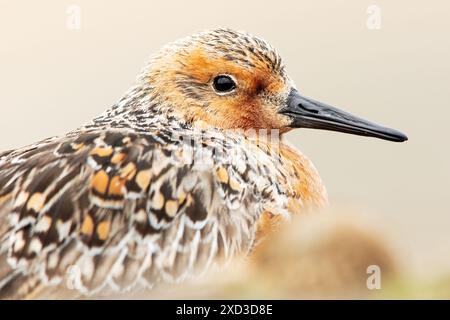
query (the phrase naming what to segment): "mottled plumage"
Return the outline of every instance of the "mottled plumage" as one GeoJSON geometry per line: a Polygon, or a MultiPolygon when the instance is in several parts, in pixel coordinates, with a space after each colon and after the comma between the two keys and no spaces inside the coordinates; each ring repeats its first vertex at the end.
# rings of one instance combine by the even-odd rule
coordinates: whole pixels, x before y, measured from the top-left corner
{"type": "Polygon", "coordinates": [[[135,85],[117,103],[91,122],[63,136],[51,138],[29,146],[0,154],[0,298],[20,298],[38,296],[41,290],[54,290],[66,286],[75,293],[90,295],[110,290],[121,291],[139,286],[150,287],[159,282],[177,282],[200,273],[217,262],[226,260],[238,253],[248,254],[259,239],[281,218],[300,211],[307,205],[320,205],[326,202],[326,194],[317,173],[311,163],[297,151],[281,140],[279,135],[291,129],[292,118],[279,112],[287,105],[293,86],[276,51],[264,41],[248,34],[218,28],[186,38],[164,48],[152,58],[135,85]],[[214,91],[211,82],[217,74],[231,75],[238,84],[232,93],[222,94],[214,91]],[[75,285],[68,285],[68,278],[75,274],[75,285]]]}

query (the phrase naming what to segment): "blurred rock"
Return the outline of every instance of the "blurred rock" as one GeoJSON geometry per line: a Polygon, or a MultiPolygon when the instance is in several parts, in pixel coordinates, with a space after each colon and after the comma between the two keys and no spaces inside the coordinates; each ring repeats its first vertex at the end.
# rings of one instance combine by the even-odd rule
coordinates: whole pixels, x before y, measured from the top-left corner
{"type": "Polygon", "coordinates": [[[372,266],[380,271],[381,288],[395,274],[396,266],[389,244],[385,240],[384,234],[356,215],[336,215],[326,213],[322,214],[313,214],[297,217],[277,232],[257,249],[250,264],[257,281],[263,281],[269,293],[277,297],[288,298],[361,298],[366,297],[373,291],[368,289],[367,284],[368,278],[375,272],[367,267],[372,266]]]}

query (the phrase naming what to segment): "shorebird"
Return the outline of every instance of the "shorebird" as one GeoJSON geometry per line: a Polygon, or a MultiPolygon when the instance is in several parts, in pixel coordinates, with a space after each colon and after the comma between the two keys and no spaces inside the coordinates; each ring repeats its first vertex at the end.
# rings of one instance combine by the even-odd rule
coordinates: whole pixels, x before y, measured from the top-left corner
{"type": "Polygon", "coordinates": [[[200,273],[214,263],[239,254],[246,255],[273,225],[311,205],[323,205],[326,201],[326,191],[314,166],[304,155],[284,141],[283,134],[294,128],[310,128],[331,130],[401,142],[408,138],[398,131],[377,125],[301,95],[288,75],[284,64],[275,49],[259,37],[227,29],[217,29],[196,34],[168,45],[152,57],[132,88],[114,105],[98,117],[63,136],[50,138],[29,146],[0,153],[0,296],[4,298],[20,298],[39,297],[39,293],[66,285],[85,296],[109,290],[130,290],[138,286],[150,287],[159,282],[177,282],[200,273]],[[67,281],[68,274],[73,278],[70,287],[67,281]],[[280,139],[273,139],[273,132],[277,132],[280,139]]]}

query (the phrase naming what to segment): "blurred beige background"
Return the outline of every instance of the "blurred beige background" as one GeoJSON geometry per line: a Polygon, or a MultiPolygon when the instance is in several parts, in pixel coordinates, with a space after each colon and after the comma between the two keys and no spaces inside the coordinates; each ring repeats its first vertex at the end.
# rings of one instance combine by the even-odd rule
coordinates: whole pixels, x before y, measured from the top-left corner
{"type": "Polygon", "coordinates": [[[117,1],[0,1],[0,111],[0,149],[14,148],[73,129],[112,105],[132,83],[149,55],[166,43],[200,30],[220,26],[244,30],[264,37],[280,51],[297,86],[306,95],[342,108],[379,123],[394,127],[408,134],[410,141],[401,144],[328,132],[299,130],[289,135],[289,139],[314,161],[328,189],[332,205],[356,209],[383,227],[393,240],[407,272],[415,275],[410,279],[450,273],[450,148],[449,144],[450,94],[450,4],[446,1],[423,2],[378,0],[300,1],[117,1]],[[81,30],[70,30],[66,27],[67,7],[73,3],[81,7],[81,30]],[[368,6],[373,4],[381,7],[381,30],[369,30],[366,25],[368,6]]]}

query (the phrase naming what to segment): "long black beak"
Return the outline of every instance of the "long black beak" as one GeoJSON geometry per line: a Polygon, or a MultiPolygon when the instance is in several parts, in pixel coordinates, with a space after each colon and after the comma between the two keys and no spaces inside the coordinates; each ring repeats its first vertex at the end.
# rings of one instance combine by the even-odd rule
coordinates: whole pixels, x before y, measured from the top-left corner
{"type": "Polygon", "coordinates": [[[374,137],[397,142],[402,142],[408,139],[406,135],[396,130],[378,125],[357,117],[348,113],[320,102],[302,96],[293,88],[289,95],[286,107],[279,112],[292,118],[292,122],[290,126],[296,128],[309,128],[335,131],[364,136],[374,137]]]}

